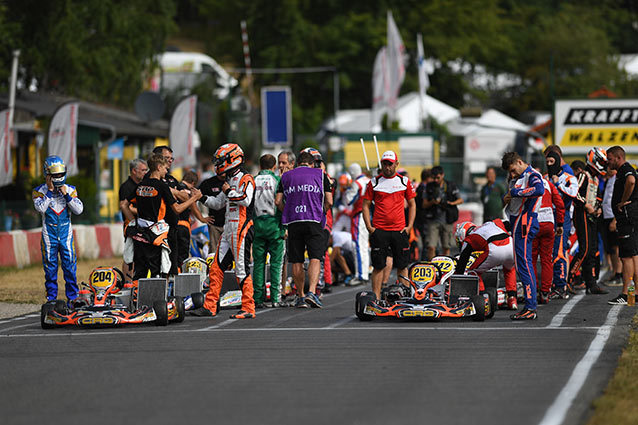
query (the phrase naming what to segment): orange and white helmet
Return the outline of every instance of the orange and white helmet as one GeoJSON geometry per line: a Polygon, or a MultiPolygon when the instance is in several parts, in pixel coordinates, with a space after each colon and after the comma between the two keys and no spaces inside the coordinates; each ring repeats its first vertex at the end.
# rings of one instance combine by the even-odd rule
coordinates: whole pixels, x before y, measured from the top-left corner
{"type": "Polygon", "coordinates": [[[217,175],[228,173],[243,164],[245,159],[243,150],[236,144],[232,143],[227,143],[218,148],[215,154],[214,159],[217,175]]]}
{"type": "Polygon", "coordinates": [[[352,180],[351,176],[347,173],[344,173],[339,176],[338,181],[339,187],[342,192],[347,190],[351,185],[352,184],[352,180]]]}
{"type": "Polygon", "coordinates": [[[595,147],[590,150],[587,155],[587,164],[601,176],[605,176],[607,172],[607,155],[605,150],[599,147],[595,147]]]}
{"type": "Polygon", "coordinates": [[[455,237],[457,245],[460,247],[463,243],[467,235],[471,233],[476,227],[475,223],[468,221],[457,224],[455,232],[455,237]]]}

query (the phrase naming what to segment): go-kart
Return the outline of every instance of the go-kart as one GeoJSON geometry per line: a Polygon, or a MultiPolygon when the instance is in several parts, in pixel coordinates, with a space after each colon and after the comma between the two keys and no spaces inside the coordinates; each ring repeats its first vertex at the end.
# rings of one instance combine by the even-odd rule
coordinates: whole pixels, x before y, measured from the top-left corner
{"type": "Polygon", "coordinates": [[[129,284],[125,289],[123,272],[114,267],[98,267],[91,272],[89,279],[89,283],[81,282],[80,295],[73,302],[72,307],[68,307],[64,301],[60,300],[43,304],[41,308],[41,325],[43,329],[50,329],[55,327],[72,325],[93,327],[102,326],[113,326],[125,324],[135,324],[153,322],[157,325],[164,326],[171,322],[183,322],[185,315],[184,300],[180,297],[169,297],[167,301],[155,301],[152,306],[143,306],[135,307],[137,289],[134,284],[129,284]]]}
{"type": "Polygon", "coordinates": [[[430,262],[418,262],[411,265],[408,270],[409,279],[401,276],[409,285],[391,285],[382,292],[381,300],[377,300],[374,293],[367,291],[360,292],[356,295],[355,308],[357,317],[362,321],[368,321],[376,317],[392,317],[414,319],[471,318],[476,321],[483,321],[493,315],[492,304],[489,296],[478,294],[478,276],[453,276],[447,272],[442,272],[437,264],[430,262]]]}

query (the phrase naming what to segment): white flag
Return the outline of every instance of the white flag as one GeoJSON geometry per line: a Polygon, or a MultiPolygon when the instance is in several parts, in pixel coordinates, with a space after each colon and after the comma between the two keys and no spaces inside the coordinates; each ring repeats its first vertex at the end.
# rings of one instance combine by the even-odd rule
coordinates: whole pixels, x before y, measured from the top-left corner
{"type": "Polygon", "coordinates": [[[405,75],[404,55],[405,51],[405,47],[397,27],[394,21],[391,11],[387,12],[387,53],[388,75],[389,92],[388,105],[392,114],[396,107],[396,103],[401,85],[402,85],[405,75]]]}
{"type": "Polygon", "coordinates": [[[8,110],[0,111],[0,187],[11,184],[13,180],[13,173],[11,153],[11,146],[12,132],[10,132],[10,111],[8,110]]]}
{"type": "Polygon", "coordinates": [[[389,85],[388,87],[387,70],[387,64],[386,47],[382,47],[378,52],[374,64],[372,82],[373,94],[372,105],[373,109],[383,106],[387,104],[389,85]]]}
{"type": "Polygon", "coordinates": [[[194,138],[196,119],[196,115],[197,95],[192,95],[183,99],[176,107],[171,118],[169,135],[170,145],[173,152],[174,159],[173,166],[177,168],[195,166],[196,162],[194,138]]]}
{"type": "Polygon", "coordinates": [[[419,90],[419,94],[424,97],[429,87],[429,80],[425,61],[424,52],[421,33],[417,33],[417,64],[418,68],[419,90]]]}
{"type": "Polygon", "coordinates": [[[48,140],[48,155],[58,155],[65,163],[68,177],[78,175],[77,150],[76,144],[79,103],[75,102],[71,102],[60,106],[54,114],[49,127],[48,140]]]}

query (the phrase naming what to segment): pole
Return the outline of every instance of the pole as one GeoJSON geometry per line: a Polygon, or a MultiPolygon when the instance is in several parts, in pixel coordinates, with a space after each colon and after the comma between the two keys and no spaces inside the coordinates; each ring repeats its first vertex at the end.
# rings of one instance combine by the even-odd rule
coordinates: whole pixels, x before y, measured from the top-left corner
{"type": "Polygon", "coordinates": [[[334,129],[335,133],[338,133],[338,121],[337,121],[339,109],[339,89],[340,91],[339,82],[339,74],[335,68],[333,75],[333,97],[334,119],[334,129]]]}
{"type": "Polygon", "coordinates": [[[373,137],[376,153],[378,161],[378,168],[381,168],[380,160],[380,156],[379,153],[377,140],[376,135],[373,135],[373,137]]]}
{"type": "Polygon", "coordinates": [[[369,163],[368,160],[367,155],[363,138],[360,138],[361,143],[363,152],[366,165],[367,170],[370,171],[369,163]]]}
{"type": "Polygon", "coordinates": [[[14,122],[15,96],[16,92],[17,74],[18,62],[20,54],[20,50],[13,50],[13,57],[11,73],[10,89],[9,104],[9,133],[12,131],[14,122]]]}

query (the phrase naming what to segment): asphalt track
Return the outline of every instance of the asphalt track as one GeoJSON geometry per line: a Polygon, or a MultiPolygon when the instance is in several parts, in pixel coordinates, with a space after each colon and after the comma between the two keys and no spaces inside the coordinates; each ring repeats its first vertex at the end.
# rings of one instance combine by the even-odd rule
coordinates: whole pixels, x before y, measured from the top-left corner
{"type": "Polygon", "coordinates": [[[129,424],[205,423],[210,424],[486,424],[583,424],[591,412],[591,402],[601,394],[616,367],[635,310],[630,307],[611,307],[606,304],[608,296],[579,296],[540,307],[537,321],[520,323],[509,321],[509,311],[498,311],[493,319],[481,323],[469,321],[408,322],[393,320],[358,321],[354,315],[354,294],[362,288],[339,288],[324,297],[325,308],[304,310],[291,308],[260,310],[255,320],[228,320],[231,310],[223,310],[216,319],[187,317],[185,322],[161,328],[152,325],[111,329],[41,329],[36,314],[0,322],[0,411],[2,424],[64,423],[129,424]]]}

